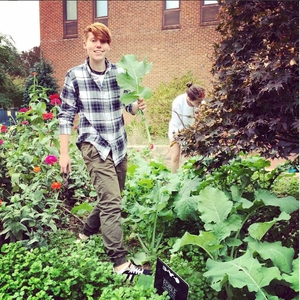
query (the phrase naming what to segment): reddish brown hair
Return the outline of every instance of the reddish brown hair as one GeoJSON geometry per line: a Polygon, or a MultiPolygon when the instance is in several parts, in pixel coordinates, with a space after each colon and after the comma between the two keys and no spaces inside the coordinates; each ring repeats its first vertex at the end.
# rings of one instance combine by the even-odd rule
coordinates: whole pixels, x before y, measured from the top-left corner
{"type": "Polygon", "coordinates": [[[200,85],[189,82],[189,83],[186,84],[187,88],[186,91],[187,95],[191,101],[194,101],[199,99],[203,99],[205,96],[205,89],[200,86],[200,85]]]}
{"type": "Polygon", "coordinates": [[[109,44],[111,43],[111,33],[107,26],[106,26],[103,24],[97,22],[87,26],[84,30],[84,34],[83,38],[85,42],[86,41],[88,37],[88,33],[90,32],[98,39],[109,44]]]}

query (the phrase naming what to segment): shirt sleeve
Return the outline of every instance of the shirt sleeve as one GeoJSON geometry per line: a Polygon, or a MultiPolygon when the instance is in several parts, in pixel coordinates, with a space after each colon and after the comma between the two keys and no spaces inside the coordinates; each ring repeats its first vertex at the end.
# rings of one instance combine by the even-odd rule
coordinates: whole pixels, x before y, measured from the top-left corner
{"type": "Polygon", "coordinates": [[[59,120],[59,130],[60,134],[71,134],[72,129],[75,116],[78,111],[77,106],[77,94],[74,86],[74,82],[71,79],[71,72],[68,72],[66,76],[63,88],[60,97],[62,101],[61,110],[57,117],[59,120]]]}
{"type": "Polygon", "coordinates": [[[172,110],[171,119],[169,123],[169,127],[168,136],[171,141],[173,140],[173,137],[174,133],[179,132],[177,131],[183,128],[183,126],[182,121],[181,121],[179,116],[182,115],[182,108],[181,106],[178,98],[175,98],[175,99],[172,104],[172,110]]]}

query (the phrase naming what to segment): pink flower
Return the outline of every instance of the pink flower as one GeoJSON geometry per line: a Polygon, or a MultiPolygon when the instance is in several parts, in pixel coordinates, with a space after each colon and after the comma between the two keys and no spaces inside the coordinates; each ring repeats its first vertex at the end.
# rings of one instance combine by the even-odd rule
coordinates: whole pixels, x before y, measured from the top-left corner
{"type": "Polygon", "coordinates": [[[51,100],[54,99],[59,99],[59,95],[57,94],[53,94],[49,96],[50,101],[51,100]]]}
{"type": "Polygon", "coordinates": [[[24,125],[28,125],[30,123],[27,121],[22,121],[21,124],[24,125]]]}
{"type": "Polygon", "coordinates": [[[18,111],[22,113],[24,112],[27,112],[29,110],[26,108],[22,108],[18,111]]]}
{"type": "Polygon", "coordinates": [[[53,165],[54,163],[58,161],[56,156],[52,155],[48,155],[45,160],[44,162],[49,165],[53,165]]]}
{"type": "Polygon", "coordinates": [[[49,98],[51,101],[50,100],[51,105],[60,105],[61,103],[60,98],[59,100],[59,95],[57,94],[53,94],[49,96],[49,98]]]}
{"type": "Polygon", "coordinates": [[[8,132],[8,130],[6,126],[4,125],[2,125],[1,130],[2,133],[4,133],[8,132]]]}
{"type": "Polygon", "coordinates": [[[50,113],[46,113],[42,114],[43,119],[46,120],[53,119],[54,115],[53,117],[53,113],[49,112],[50,113]]]}
{"type": "Polygon", "coordinates": [[[55,99],[51,99],[50,103],[52,103],[50,104],[54,106],[57,105],[61,105],[61,103],[60,99],[56,98],[55,99]]]}
{"type": "Polygon", "coordinates": [[[2,145],[4,141],[5,140],[0,140],[0,145],[2,145]]]}
{"type": "Polygon", "coordinates": [[[76,130],[78,129],[78,126],[73,126],[73,129],[76,130]]]}
{"type": "Polygon", "coordinates": [[[149,146],[150,150],[153,150],[154,148],[154,144],[150,143],[149,146]]]}
{"type": "Polygon", "coordinates": [[[60,102],[59,95],[57,94],[52,94],[54,95],[50,95],[49,97],[51,101],[50,100],[51,105],[61,105],[61,100],[60,102]]]}

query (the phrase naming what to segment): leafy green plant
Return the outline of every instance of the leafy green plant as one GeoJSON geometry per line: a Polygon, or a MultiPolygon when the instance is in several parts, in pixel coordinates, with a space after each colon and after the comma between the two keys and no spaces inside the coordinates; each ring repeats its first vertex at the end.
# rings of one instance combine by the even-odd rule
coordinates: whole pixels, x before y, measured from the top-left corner
{"type": "MultiPolygon", "coordinates": [[[[142,81],[143,77],[151,71],[152,67],[152,63],[147,63],[146,58],[145,58],[140,63],[137,59],[136,55],[129,54],[131,55],[123,55],[121,60],[117,63],[118,67],[123,68],[125,72],[119,73],[117,76],[117,81],[119,86],[123,88],[125,92],[120,96],[120,101],[126,105],[130,104],[138,99],[149,99],[152,94],[150,88],[142,86],[142,81]]],[[[142,120],[145,125],[148,141],[151,145],[151,138],[147,122],[143,111],[139,109],[138,114],[142,114],[142,120]]]]}
{"type": "MultiPolygon", "coordinates": [[[[28,90],[31,98],[30,107],[20,109],[16,117],[16,124],[7,128],[2,125],[0,136],[2,142],[0,149],[3,183],[0,187],[0,192],[2,204],[0,208],[0,235],[4,241],[11,241],[22,240],[29,246],[37,244],[44,245],[48,232],[57,230],[57,225],[64,220],[63,214],[69,211],[64,209],[63,196],[63,180],[58,163],[59,150],[58,129],[58,121],[55,116],[59,110],[60,101],[58,95],[53,95],[48,98],[46,93],[47,89],[38,84],[36,77],[34,83],[28,90]],[[47,102],[52,107],[50,111],[47,110],[47,102]]],[[[71,177],[78,169],[80,178],[72,181],[73,187],[78,188],[81,197],[92,193],[86,170],[82,168],[83,164],[79,164],[74,167],[71,177]],[[81,191],[84,186],[86,191],[81,191]]],[[[70,152],[74,161],[78,152],[75,145],[70,145],[70,152]]]]}
{"type": "MultiPolygon", "coordinates": [[[[152,206],[144,206],[138,203],[136,203],[129,212],[132,210],[135,214],[141,216],[139,221],[135,216],[134,221],[138,222],[142,220],[148,219],[148,224],[151,224],[151,228],[148,227],[146,234],[144,233],[143,235],[145,239],[142,238],[142,233],[138,233],[137,237],[144,251],[144,253],[137,253],[136,257],[142,257],[145,252],[144,260],[148,261],[155,260],[157,256],[159,248],[163,245],[161,245],[163,234],[164,233],[161,229],[159,232],[157,228],[158,224],[158,218],[169,217],[173,215],[166,209],[170,195],[164,192],[162,188],[162,183],[159,181],[157,181],[150,195],[150,199],[153,199],[152,206]]],[[[161,225],[160,229],[163,227],[161,225]]]]}
{"type": "Polygon", "coordinates": [[[58,236],[54,235],[50,237],[50,242],[48,247],[42,247],[29,250],[22,246],[21,242],[6,244],[1,247],[0,284],[0,296],[2,300],[21,299],[33,299],[37,300],[52,299],[106,299],[124,299],[124,296],[134,299],[167,299],[165,295],[159,296],[153,286],[153,277],[142,275],[136,278],[134,286],[121,283],[125,278],[112,272],[110,264],[107,259],[100,236],[91,238],[89,242],[83,245],[74,243],[74,239],[62,232],[58,232],[58,236]]]}
{"type": "Polygon", "coordinates": [[[178,251],[183,245],[193,244],[202,248],[210,257],[207,262],[207,267],[208,271],[203,274],[208,277],[213,288],[219,292],[225,286],[227,299],[235,299],[230,286],[241,289],[247,287],[250,293],[254,292],[256,295],[256,299],[267,299],[272,296],[265,289],[272,280],[282,280],[284,274],[288,274],[294,279],[296,275],[293,269],[293,260],[295,253],[294,249],[283,247],[280,241],[271,243],[262,241],[264,236],[277,221],[289,219],[292,212],[298,210],[299,204],[297,200],[292,197],[278,198],[265,190],[256,190],[254,201],[250,201],[242,196],[241,192],[237,186],[233,185],[230,196],[215,188],[207,186],[199,193],[199,201],[198,205],[199,217],[204,223],[205,230],[201,231],[199,235],[192,235],[186,232],[182,238],[177,241],[173,247],[173,251],[178,251]],[[244,228],[247,221],[260,207],[272,206],[279,207],[281,212],[277,217],[265,222],[251,224],[248,228],[244,228]]]}

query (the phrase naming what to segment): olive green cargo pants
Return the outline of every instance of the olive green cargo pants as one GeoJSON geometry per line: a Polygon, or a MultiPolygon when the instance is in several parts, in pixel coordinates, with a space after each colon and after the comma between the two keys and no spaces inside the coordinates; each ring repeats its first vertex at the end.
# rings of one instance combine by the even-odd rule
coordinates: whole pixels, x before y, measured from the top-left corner
{"type": "Polygon", "coordinates": [[[105,161],[102,160],[96,148],[91,143],[81,143],[80,148],[81,152],[91,178],[92,183],[98,196],[98,202],[91,213],[86,220],[84,226],[83,233],[88,236],[98,233],[101,225],[101,230],[102,238],[106,252],[109,257],[114,264],[115,267],[127,262],[126,254],[128,253],[124,246],[123,239],[123,230],[121,220],[121,205],[122,201],[121,194],[124,188],[127,168],[127,157],[125,157],[119,165],[115,166],[110,153],[105,161]]]}

